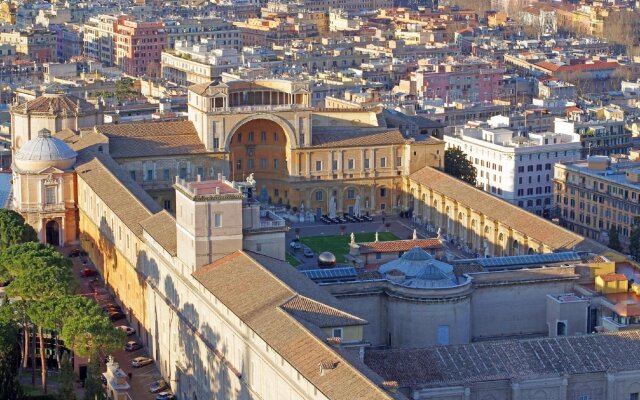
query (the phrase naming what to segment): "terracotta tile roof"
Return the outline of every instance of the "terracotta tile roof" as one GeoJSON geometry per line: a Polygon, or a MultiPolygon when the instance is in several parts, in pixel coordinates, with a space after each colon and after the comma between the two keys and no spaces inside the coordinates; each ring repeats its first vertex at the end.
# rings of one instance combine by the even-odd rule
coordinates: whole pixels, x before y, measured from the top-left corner
{"type": "Polygon", "coordinates": [[[578,71],[583,70],[588,71],[592,70],[613,69],[617,68],[620,64],[616,62],[598,62],[594,63],[589,63],[569,65],[564,65],[560,67],[556,70],[560,72],[569,71],[578,71]]]}
{"type": "Polygon", "coordinates": [[[454,385],[476,382],[552,376],[558,377],[577,374],[639,370],[637,359],[628,355],[640,352],[640,330],[631,330],[608,333],[523,340],[515,340],[488,342],[417,349],[395,350],[370,350],[365,353],[365,363],[385,379],[398,381],[400,387],[423,388],[454,385]]]}
{"type": "Polygon", "coordinates": [[[106,136],[91,129],[82,129],[79,133],[69,129],[65,129],[54,134],[54,136],[62,140],[70,146],[75,152],[97,145],[104,144],[108,145],[109,140],[106,136]]]}
{"type": "MultiPolygon", "coordinates": [[[[403,398],[403,396],[387,393],[378,386],[383,381],[373,373],[369,377],[356,368],[334,349],[324,342],[324,338],[319,338],[311,333],[306,327],[281,307],[297,295],[295,291],[245,252],[237,251],[197,270],[192,276],[246,324],[321,392],[330,399],[376,399],[403,398]],[[338,362],[336,368],[321,375],[319,365],[326,362],[338,362]]],[[[307,279],[291,270],[289,275],[296,275],[296,279],[307,279]]]]}
{"type": "Polygon", "coordinates": [[[419,239],[417,240],[406,240],[384,241],[375,242],[357,243],[360,247],[360,253],[366,254],[364,253],[378,252],[382,253],[389,252],[394,252],[407,251],[415,247],[419,247],[423,249],[440,249],[444,247],[438,239],[419,239]]]}
{"type": "Polygon", "coordinates": [[[220,82],[215,81],[211,81],[209,82],[208,82],[192,85],[187,88],[188,90],[197,94],[197,95],[201,95],[205,94],[208,88],[211,87],[229,87],[225,84],[220,82]]]}
{"type": "Polygon", "coordinates": [[[547,70],[553,72],[557,70],[560,66],[551,62],[543,61],[544,62],[540,62],[533,64],[539,67],[547,70]]]}
{"type": "Polygon", "coordinates": [[[624,274],[616,273],[608,273],[610,274],[601,275],[600,277],[604,282],[625,281],[627,280],[627,278],[624,274]]]}
{"type": "Polygon", "coordinates": [[[297,295],[282,305],[281,307],[297,319],[302,319],[320,328],[329,327],[334,327],[358,325],[366,325],[367,321],[306,297],[297,295]]]}
{"type": "Polygon", "coordinates": [[[109,152],[112,157],[117,158],[148,156],[165,156],[187,154],[205,154],[209,152],[200,140],[192,122],[188,121],[166,121],[164,122],[149,122],[122,124],[99,125],[95,128],[96,132],[103,134],[109,138],[109,152]]]}
{"type": "Polygon", "coordinates": [[[549,221],[474,187],[431,167],[426,167],[410,175],[411,180],[459,202],[462,207],[468,207],[496,221],[548,246],[553,250],[570,250],[575,247],[576,251],[588,251],[598,254],[612,251],[602,244],[574,233],[549,221]]]}
{"type": "Polygon", "coordinates": [[[95,110],[95,106],[85,100],[79,98],[74,96],[66,95],[44,95],[16,106],[12,108],[12,112],[18,112],[23,113],[27,112],[34,113],[53,113],[57,114],[65,112],[69,114],[81,113],[89,111],[95,110]]]}
{"type": "Polygon", "coordinates": [[[381,132],[377,131],[372,132],[366,129],[355,129],[346,131],[336,131],[329,133],[314,133],[312,140],[312,147],[348,147],[371,146],[380,146],[398,144],[402,144],[407,141],[398,130],[390,130],[381,132]]]}
{"type": "Polygon", "coordinates": [[[94,153],[89,151],[81,151],[75,168],[77,173],[77,177],[88,185],[107,207],[111,209],[133,233],[142,238],[142,227],[140,223],[155,213],[162,211],[160,206],[135,182],[131,180],[129,173],[123,169],[112,159],[107,155],[94,153]]]}
{"type": "Polygon", "coordinates": [[[177,231],[175,219],[168,211],[164,210],[140,222],[143,229],[171,255],[176,257],[177,253],[177,231]]]}

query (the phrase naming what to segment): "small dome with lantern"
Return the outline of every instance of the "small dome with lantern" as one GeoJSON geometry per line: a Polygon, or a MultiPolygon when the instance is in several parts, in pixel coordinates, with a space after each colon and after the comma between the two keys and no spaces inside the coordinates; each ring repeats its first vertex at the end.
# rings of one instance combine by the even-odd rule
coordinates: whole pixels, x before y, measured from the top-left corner
{"type": "Polygon", "coordinates": [[[77,153],[70,148],[65,142],[57,138],[51,136],[51,132],[47,129],[43,129],[38,132],[38,136],[25,143],[16,153],[14,157],[14,164],[17,170],[25,172],[38,172],[50,167],[54,167],[63,170],[67,170],[73,167],[76,161],[77,153]]]}
{"type": "Polygon", "coordinates": [[[459,283],[453,271],[453,267],[449,264],[436,260],[424,250],[418,247],[414,247],[402,255],[399,259],[391,261],[381,266],[378,271],[386,277],[386,278],[403,286],[418,288],[444,288],[457,286],[459,283]]]}

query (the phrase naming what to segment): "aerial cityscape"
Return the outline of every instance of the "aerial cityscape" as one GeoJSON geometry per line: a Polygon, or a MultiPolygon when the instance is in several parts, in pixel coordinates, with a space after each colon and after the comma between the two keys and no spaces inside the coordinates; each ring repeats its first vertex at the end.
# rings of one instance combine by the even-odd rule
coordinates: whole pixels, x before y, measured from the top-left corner
{"type": "Polygon", "coordinates": [[[189,0],[0,0],[0,400],[376,400],[640,400],[640,2],[625,0],[189,0]]]}

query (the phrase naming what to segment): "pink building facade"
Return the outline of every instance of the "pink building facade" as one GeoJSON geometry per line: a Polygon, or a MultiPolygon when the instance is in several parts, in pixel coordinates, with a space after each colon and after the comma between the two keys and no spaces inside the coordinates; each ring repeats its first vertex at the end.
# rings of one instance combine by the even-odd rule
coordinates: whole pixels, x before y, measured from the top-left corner
{"type": "Polygon", "coordinates": [[[160,74],[161,51],[167,47],[168,38],[162,22],[137,22],[132,17],[126,16],[121,16],[115,24],[114,31],[114,64],[127,74],[133,76],[149,75],[155,76],[160,74]]]}
{"type": "Polygon", "coordinates": [[[415,74],[415,78],[419,95],[426,98],[439,98],[450,102],[456,100],[464,100],[478,102],[491,101],[500,97],[503,93],[503,77],[505,69],[483,60],[471,59],[462,61],[453,61],[437,64],[423,65],[415,74]]]}

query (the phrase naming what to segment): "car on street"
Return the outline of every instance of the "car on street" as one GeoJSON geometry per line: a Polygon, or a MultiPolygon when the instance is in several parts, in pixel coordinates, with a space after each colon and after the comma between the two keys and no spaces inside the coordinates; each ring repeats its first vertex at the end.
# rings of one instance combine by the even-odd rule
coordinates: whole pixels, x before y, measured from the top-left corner
{"type": "Polygon", "coordinates": [[[108,314],[110,321],[114,322],[125,318],[125,316],[122,312],[118,311],[108,311],[108,314]]]}
{"type": "Polygon", "coordinates": [[[164,380],[160,379],[151,383],[149,387],[149,391],[152,393],[157,393],[165,390],[168,389],[168,385],[164,380]]]}
{"type": "Polygon", "coordinates": [[[305,248],[303,253],[305,257],[310,258],[314,257],[314,253],[311,249],[307,248],[305,248]]]}
{"type": "Polygon", "coordinates": [[[158,393],[156,397],[156,400],[175,400],[176,398],[176,396],[172,393],[167,391],[163,391],[165,392],[158,393]]]}
{"type": "Polygon", "coordinates": [[[97,271],[87,267],[84,267],[80,272],[80,277],[84,278],[89,277],[93,277],[98,275],[97,271]]]}
{"type": "Polygon", "coordinates": [[[126,351],[130,352],[135,351],[142,348],[143,346],[139,342],[135,341],[128,341],[125,346],[124,349],[126,351]]]}
{"type": "Polygon", "coordinates": [[[132,367],[137,368],[145,366],[153,363],[153,359],[152,359],[148,357],[144,357],[140,356],[142,357],[137,357],[131,360],[131,363],[132,367]]]}
{"type": "Polygon", "coordinates": [[[73,249],[70,251],[68,256],[72,258],[83,256],[86,256],[87,254],[86,252],[80,249],[76,248],[77,249],[73,249]]]}
{"type": "Polygon", "coordinates": [[[133,328],[126,325],[121,325],[117,327],[117,329],[122,330],[128,336],[130,336],[136,333],[136,330],[133,328]]]}
{"type": "Polygon", "coordinates": [[[300,242],[295,240],[290,243],[290,247],[295,250],[298,250],[302,248],[302,246],[300,242]]]}

